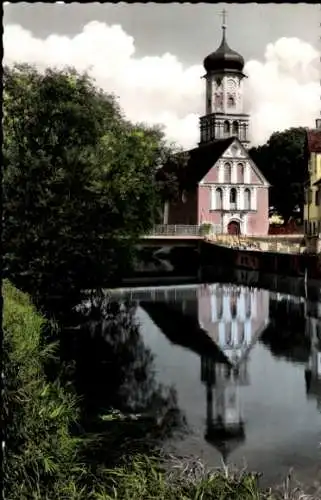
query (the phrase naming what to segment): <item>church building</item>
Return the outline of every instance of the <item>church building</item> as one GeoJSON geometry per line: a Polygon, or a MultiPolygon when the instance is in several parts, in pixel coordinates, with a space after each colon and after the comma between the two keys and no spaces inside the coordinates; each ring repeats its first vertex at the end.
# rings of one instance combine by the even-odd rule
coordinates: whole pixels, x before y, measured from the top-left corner
{"type": "Polygon", "coordinates": [[[246,76],[243,72],[244,58],[227,45],[225,20],[223,21],[222,32],[222,40],[219,48],[204,59],[204,66],[206,73],[203,78],[205,83],[205,115],[200,118],[200,141],[198,147],[188,151],[188,161],[184,171],[184,181],[180,183],[180,197],[174,202],[165,202],[163,224],[200,225],[206,223],[212,224],[214,232],[248,235],[267,235],[269,226],[269,203],[268,198],[269,184],[248,154],[250,144],[249,137],[250,116],[244,112],[243,93],[243,83],[246,76]]]}

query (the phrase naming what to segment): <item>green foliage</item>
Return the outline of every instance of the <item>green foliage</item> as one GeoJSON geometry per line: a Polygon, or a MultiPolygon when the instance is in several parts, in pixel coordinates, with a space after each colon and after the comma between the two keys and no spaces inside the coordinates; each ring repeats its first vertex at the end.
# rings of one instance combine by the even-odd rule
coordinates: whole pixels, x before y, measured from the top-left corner
{"type": "Polygon", "coordinates": [[[302,214],[304,202],[304,183],[307,178],[307,164],[305,156],[306,128],[292,128],[281,132],[277,132],[273,133],[265,145],[252,148],[249,152],[251,156],[264,175],[271,184],[270,193],[270,206],[275,207],[277,211],[284,219],[286,223],[292,215],[302,219],[302,214]],[[295,212],[298,207],[301,212],[295,212]]]}
{"type": "Polygon", "coordinates": [[[181,196],[182,191],[189,185],[188,172],[186,168],[188,163],[188,155],[187,153],[172,147],[167,147],[164,145],[162,152],[162,168],[157,171],[156,178],[159,193],[163,201],[172,200],[178,200],[181,196]]]}
{"type": "Polygon", "coordinates": [[[222,471],[208,472],[204,470],[195,470],[195,463],[190,471],[187,464],[182,462],[174,472],[170,472],[167,466],[161,463],[159,457],[149,458],[143,455],[137,455],[134,460],[128,461],[125,465],[109,471],[107,482],[111,493],[107,494],[101,493],[100,500],[111,500],[203,500],[273,500],[275,497],[259,492],[256,474],[242,474],[222,473],[222,471]]]}
{"type": "Polygon", "coordinates": [[[78,74],[73,70],[47,70],[42,74],[32,67],[23,65],[4,70],[4,183],[4,219],[5,263],[8,276],[21,286],[33,291],[57,287],[94,285],[123,274],[131,262],[133,245],[142,233],[147,232],[159,215],[160,203],[160,189],[155,180],[155,173],[164,155],[168,154],[161,131],[143,126],[131,124],[125,120],[114,97],[100,91],[87,76],[78,74]]]}
{"type": "Polygon", "coordinates": [[[206,236],[207,235],[211,233],[212,229],[212,224],[210,223],[204,223],[200,226],[199,231],[200,235],[206,236]]]}
{"type": "Polygon", "coordinates": [[[73,487],[73,479],[81,473],[81,467],[77,462],[78,440],[70,436],[69,427],[76,421],[78,412],[74,396],[62,388],[58,381],[49,384],[44,376],[43,365],[54,353],[54,346],[41,347],[41,334],[45,321],[35,310],[26,296],[5,282],[4,287],[4,358],[3,369],[5,388],[3,399],[3,413],[5,428],[5,457],[3,469],[4,479],[4,493],[7,500],[30,498],[38,499],[75,498],[67,492],[73,487]]]}

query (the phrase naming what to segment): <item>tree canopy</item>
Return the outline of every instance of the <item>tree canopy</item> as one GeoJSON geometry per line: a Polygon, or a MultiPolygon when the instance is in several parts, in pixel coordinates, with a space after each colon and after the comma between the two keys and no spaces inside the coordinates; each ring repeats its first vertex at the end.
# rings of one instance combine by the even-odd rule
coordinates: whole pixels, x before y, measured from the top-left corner
{"type": "Polygon", "coordinates": [[[251,148],[249,152],[251,156],[264,175],[271,184],[270,193],[270,203],[287,222],[291,216],[302,217],[304,201],[304,184],[307,178],[307,167],[304,150],[306,134],[306,128],[291,128],[282,132],[277,132],[273,133],[265,145],[251,148]]]}
{"type": "Polygon", "coordinates": [[[148,231],[159,215],[161,195],[165,188],[155,181],[156,171],[166,156],[171,155],[171,148],[165,144],[164,135],[160,129],[128,122],[123,115],[116,99],[97,88],[88,76],[79,74],[72,69],[58,70],[48,69],[42,73],[27,64],[4,69],[4,226],[5,262],[7,274],[22,286],[26,283],[34,289],[56,287],[81,281],[82,286],[122,274],[129,263],[134,244],[141,235],[148,231]]]}

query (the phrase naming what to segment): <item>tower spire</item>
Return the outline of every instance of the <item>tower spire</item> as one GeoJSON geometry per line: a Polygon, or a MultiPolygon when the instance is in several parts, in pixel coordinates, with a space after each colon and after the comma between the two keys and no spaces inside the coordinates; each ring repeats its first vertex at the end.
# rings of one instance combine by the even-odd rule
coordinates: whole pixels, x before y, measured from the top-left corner
{"type": "Polygon", "coordinates": [[[222,19],[222,25],[223,35],[225,34],[226,26],[227,28],[226,24],[227,16],[227,12],[224,8],[221,13],[222,19]]]}

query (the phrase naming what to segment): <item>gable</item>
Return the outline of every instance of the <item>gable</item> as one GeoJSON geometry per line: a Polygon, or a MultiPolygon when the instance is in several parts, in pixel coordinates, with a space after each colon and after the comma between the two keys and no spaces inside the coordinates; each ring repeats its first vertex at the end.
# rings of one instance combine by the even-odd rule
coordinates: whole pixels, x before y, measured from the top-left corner
{"type": "Polygon", "coordinates": [[[240,142],[239,140],[235,138],[232,143],[228,145],[221,155],[210,168],[203,178],[201,179],[200,184],[213,183],[222,183],[224,178],[224,166],[226,163],[230,163],[232,168],[236,169],[232,175],[232,183],[238,183],[238,171],[237,173],[238,164],[242,164],[246,172],[246,183],[251,184],[255,184],[269,187],[269,184],[259,169],[251,158],[248,152],[240,142]]]}
{"type": "MultiPolygon", "coordinates": [[[[234,137],[213,141],[209,143],[187,151],[188,159],[186,167],[177,172],[181,189],[193,189],[200,184],[223,182],[222,175],[223,164],[229,161],[233,164],[242,163],[247,167],[250,174],[250,178],[246,183],[257,184],[268,187],[269,183],[265,178],[249,155],[248,151],[242,145],[238,139],[234,137]]],[[[166,173],[173,173],[171,163],[165,165],[156,173],[160,179],[164,175],[166,180],[166,173]]]]}

